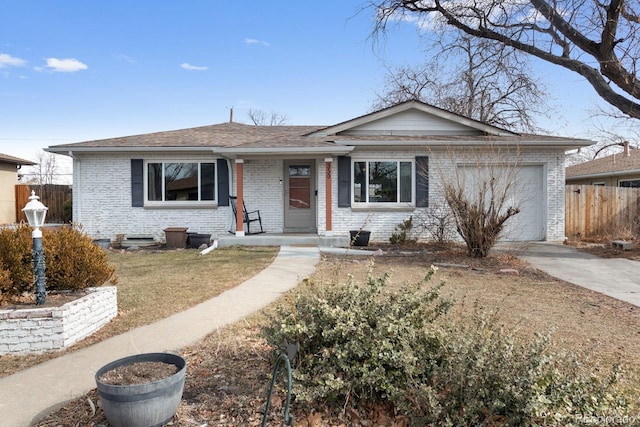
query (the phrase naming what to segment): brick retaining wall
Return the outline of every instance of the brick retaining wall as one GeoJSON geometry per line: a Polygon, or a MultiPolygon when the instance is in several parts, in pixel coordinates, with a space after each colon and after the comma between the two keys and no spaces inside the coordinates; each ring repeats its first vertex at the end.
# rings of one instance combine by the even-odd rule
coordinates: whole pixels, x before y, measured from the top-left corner
{"type": "Polygon", "coordinates": [[[117,290],[115,285],[88,289],[89,293],[82,297],[58,307],[48,307],[29,309],[20,309],[0,310],[0,355],[11,354],[41,353],[47,351],[65,349],[97,331],[117,315],[117,290]]]}

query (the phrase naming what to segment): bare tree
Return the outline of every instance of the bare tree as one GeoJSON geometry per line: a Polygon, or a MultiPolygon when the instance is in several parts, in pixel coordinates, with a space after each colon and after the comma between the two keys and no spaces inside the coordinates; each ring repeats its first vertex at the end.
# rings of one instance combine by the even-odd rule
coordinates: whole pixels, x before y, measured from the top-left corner
{"type": "Polygon", "coordinates": [[[250,109],[248,115],[253,124],[257,126],[277,126],[286,124],[288,117],[285,115],[274,112],[268,114],[262,110],[250,109]]]}
{"type": "Polygon", "coordinates": [[[545,115],[549,110],[546,101],[546,94],[541,83],[535,80],[529,75],[528,64],[519,57],[514,49],[488,40],[478,39],[462,34],[452,39],[443,35],[442,40],[424,52],[437,52],[425,65],[412,67],[403,66],[388,74],[384,88],[384,92],[372,106],[377,109],[412,99],[416,99],[488,124],[516,131],[526,131],[531,132],[540,130],[535,126],[534,114],[545,115]]]}
{"type": "Polygon", "coordinates": [[[72,166],[66,157],[48,152],[40,151],[33,160],[37,165],[26,167],[22,173],[26,184],[43,186],[51,184],[70,184],[72,174],[71,170],[72,166]]]}
{"type": "Polygon", "coordinates": [[[57,163],[56,154],[50,153],[44,151],[40,151],[34,160],[37,164],[30,167],[29,173],[26,173],[28,183],[42,186],[54,183],[59,172],[57,163]]]}
{"type": "Polygon", "coordinates": [[[486,0],[480,1],[446,0],[371,0],[370,4],[376,9],[376,23],[373,34],[384,33],[389,23],[402,19],[421,21],[425,25],[440,25],[458,30],[473,37],[494,41],[577,73],[586,79],[602,99],[630,117],[640,118],[640,81],[637,77],[640,53],[640,5],[629,0],[587,1],[559,0],[486,0]]]}
{"type": "Polygon", "coordinates": [[[503,233],[507,221],[519,213],[521,209],[515,196],[519,193],[518,188],[520,161],[519,151],[511,152],[507,149],[489,144],[473,149],[463,155],[452,149],[449,154],[449,165],[437,171],[446,203],[451,211],[456,230],[466,245],[469,256],[479,258],[486,257],[503,233]]]}

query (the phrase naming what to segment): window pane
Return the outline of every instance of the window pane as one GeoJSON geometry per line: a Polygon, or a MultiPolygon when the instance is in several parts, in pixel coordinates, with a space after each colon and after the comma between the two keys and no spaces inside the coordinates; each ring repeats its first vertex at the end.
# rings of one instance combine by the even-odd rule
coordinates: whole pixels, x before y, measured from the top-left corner
{"type": "Polygon", "coordinates": [[[354,202],[366,202],[366,196],[365,192],[366,186],[366,162],[354,162],[354,186],[353,190],[354,198],[354,202]]]}
{"type": "Polygon", "coordinates": [[[149,201],[162,201],[162,163],[150,163],[147,165],[148,171],[147,183],[148,187],[147,192],[147,197],[149,201]]]}
{"type": "Polygon", "coordinates": [[[397,162],[369,162],[369,194],[369,202],[398,202],[397,193],[398,173],[397,169],[398,165],[397,162]]]}
{"type": "Polygon", "coordinates": [[[406,202],[408,203],[412,201],[412,162],[400,162],[400,202],[406,202]]]}
{"type": "Polygon", "coordinates": [[[292,165],[290,166],[289,167],[289,171],[290,177],[310,177],[311,175],[311,171],[309,166],[301,165],[303,166],[296,166],[292,165]]]}
{"type": "Polygon", "coordinates": [[[165,201],[177,201],[198,200],[198,163],[165,163],[164,167],[165,195],[165,201]]]}
{"type": "Polygon", "coordinates": [[[619,182],[619,187],[634,188],[639,188],[640,186],[640,180],[625,180],[619,182]]]}
{"type": "Polygon", "coordinates": [[[215,200],[215,163],[203,163],[200,165],[201,169],[201,200],[206,200],[208,201],[215,200]]]}
{"type": "Polygon", "coordinates": [[[299,166],[291,165],[289,168],[289,209],[310,209],[311,197],[311,168],[305,165],[299,166]]]}

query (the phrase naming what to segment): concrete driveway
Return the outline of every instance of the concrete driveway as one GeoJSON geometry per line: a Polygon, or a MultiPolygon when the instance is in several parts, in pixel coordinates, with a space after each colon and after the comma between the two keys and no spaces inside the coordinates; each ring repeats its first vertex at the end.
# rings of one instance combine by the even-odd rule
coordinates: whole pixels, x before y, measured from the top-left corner
{"type": "MultiPolygon", "coordinates": [[[[527,244],[517,250],[519,257],[527,261],[534,267],[562,280],[584,287],[640,307],[640,262],[621,258],[602,258],[589,254],[581,252],[572,247],[554,243],[535,242],[527,244]]],[[[499,250],[505,250],[504,246],[499,250]]]]}

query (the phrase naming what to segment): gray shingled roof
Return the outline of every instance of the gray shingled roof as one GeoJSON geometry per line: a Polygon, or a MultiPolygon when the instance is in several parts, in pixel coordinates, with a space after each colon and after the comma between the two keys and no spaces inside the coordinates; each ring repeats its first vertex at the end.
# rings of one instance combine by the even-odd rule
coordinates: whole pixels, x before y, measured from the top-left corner
{"type": "Polygon", "coordinates": [[[230,122],[213,125],[177,130],[51,146],[48,151],[66,154],[70,151],[128,151],[161,149],[171,151],[209,150],[231,156],[241,153],[274,155],[280,153],[345,153],[354,149],[356,145],[382,145],[392,143],[396,145],[443,145],[495,143],[517,145],[551,146],[565,148],[590,145],[592,141],[539,135],[521,135],[495,128],[416,101],[410,101],[333,126],[256,126],[230,122]],[[348,134],[352,127],[380,119],[411,108],[416,108],[429,114],[437,114],[449,120],[454,120],[483,132],[483,134],[468,136],[444,135],[406,135],[398,134],[360,135],[348,134]]]}
{"type": "Polygon", "coordinates": [[[218,124],[185,129],[144,134],[83,142],[58,145],[51,148],[60,149],[67,148],[71,149],[86,148],[142,148],[193,147],[197,148],[216,147],[263,146],[278,146],[299,144],[305,135],[312,132],[324,128],[320,126],[257,126],[229,122],[218,124]]]}
{"type": "Polygon", "coordinates": [[[618,153],[605,157],[575,165],[566,168],[565,174],[567,178],[576,177],[587,177],[593,175],[599,175],[608,173],[618,175],[630,172],[640,171],[640,149],[631,149],[628,156],[623,153],[618,153]]]}
{"type": "Polygon", "coordinates": [[[10,164],[21,165],[30,166],[38,164],[36,163],[31,161],[8,155],[0,153],[0,163],[10,164]]]}

